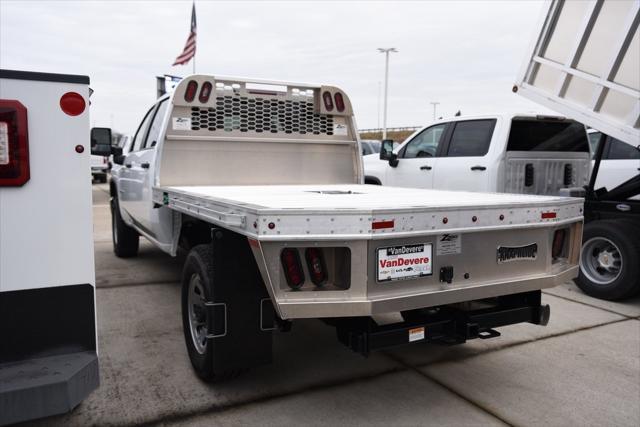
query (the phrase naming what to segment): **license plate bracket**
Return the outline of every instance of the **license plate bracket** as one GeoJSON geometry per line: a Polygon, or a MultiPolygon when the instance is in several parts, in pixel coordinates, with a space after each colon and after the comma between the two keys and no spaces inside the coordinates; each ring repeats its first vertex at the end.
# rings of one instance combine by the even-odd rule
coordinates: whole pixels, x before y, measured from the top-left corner
{"type": "Polygon", "coordinates": [[[376,277],[378,282],[389,282],[412,279],[429,276],[433,275],[433,262],[432,257],[433,243],[419,243],[417,244],[412,244],[381,247],[376,249],[377,257],[376,277]]]}

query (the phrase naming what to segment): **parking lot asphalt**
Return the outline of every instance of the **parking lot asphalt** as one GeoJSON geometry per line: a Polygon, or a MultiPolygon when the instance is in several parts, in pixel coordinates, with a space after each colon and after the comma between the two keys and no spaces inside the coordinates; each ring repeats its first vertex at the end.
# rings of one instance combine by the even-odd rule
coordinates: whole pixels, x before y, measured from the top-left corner
{"type": "Polygon", "coordinates": [[[101,386],[70,414],[44,419],[34,424],[61,426],[157,424],[164,425],[251,425],[270,426],[293,425],[546,425],[640,426],[640,298],[615,303],[589,298],[571,283],[544,292],[543,301],[551,305],[551,320],[547,327],[525,324],[501,328],[501,337],[450,347],[416,344],[362,358],[337,342],[334,330],[316,321],[296,321],[291,332],[274,334],[274,364],[254,369],[229,383],[207,384],[200,381],[192,371],[184,345],[180,315],[180,274],[183,259],[169,257],[142,239],[139,257],[131,259],[117,259],[112,251],[108,191],[106,184],[94,184],[94,225],[99,346],[101,386]]]}

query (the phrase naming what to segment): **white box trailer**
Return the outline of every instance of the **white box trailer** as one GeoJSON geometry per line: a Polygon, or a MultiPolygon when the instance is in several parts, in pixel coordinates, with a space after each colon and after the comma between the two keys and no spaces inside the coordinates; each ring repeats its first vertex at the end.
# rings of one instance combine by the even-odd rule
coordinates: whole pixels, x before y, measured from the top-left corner
{"type": "Polygon", "coordinates": [[[226,378],[254,365],[271,362],[272,330],[287,330],[295,319],[318,318],[336,327],[339,340],[355,351],[366,355],[375,350],[422,341],[457,343],[500,335],[494,328],[522,322],[546,325],[550,309],[540,302],[540,290],[575,278],[582,225],[582,199],[531,195],[483,194],[362,185],[361,151],[351,103],[344,90],[331,86],[203,75],[185,77],[170,96],[162,96],[147,113],[133,139],[131,152],[115,157],[111,183],[114,247],[117,256],[136,256],[140,234],[173,256],[181,248],[188,251],[182,278],[182,313],[186,347],[197,374],[208,381],[226,378]]]}
{"type": "Polygon", "coordinates": [[[581,269],[577,284],[589,295],[607,299],[620,299],[640,293],[640,201],[634,199],[640,192],[640,173],[624,182],[615,188],[596,188],[596,181],[606,142],[613,138],[632,146],[626,152],[637,161],[637,168],[640,172],[640,157],[636,151],[640,149],[640,3],[636,0],[596,1],[573,1],[556,0],[545,2],[538,27],[512,90],[538,103],[583,123],[607,135],[599,144],[590,183],[586,188],[584,244],[580,262],[581,269]]]}
{"type": "Polygon", "coordinates": [[[69,411],[81,402],[99,383],[96,335],[95,286],[89,150],[89,77],[83,76],[0,70],[0,425],[8,424],[69,411]]]}

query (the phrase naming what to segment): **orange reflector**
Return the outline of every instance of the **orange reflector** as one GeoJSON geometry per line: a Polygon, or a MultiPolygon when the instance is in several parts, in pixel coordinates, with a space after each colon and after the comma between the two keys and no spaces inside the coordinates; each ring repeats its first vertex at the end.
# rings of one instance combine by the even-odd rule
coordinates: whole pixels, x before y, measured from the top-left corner
{"type": "Polygon", "coordinates": [[[541,218],[544,219],[552,219],[556,218],[557,215],[556,212],[542,212],[541,214],[541,218]]]}
{"type": "Polygon", "coordinates": [[[376,230],[377,229],[395,228],[394,227],[394,220],[391,220],[387,221],[381,221],[373,222],[372,225],[372,229],[376,230]]]}

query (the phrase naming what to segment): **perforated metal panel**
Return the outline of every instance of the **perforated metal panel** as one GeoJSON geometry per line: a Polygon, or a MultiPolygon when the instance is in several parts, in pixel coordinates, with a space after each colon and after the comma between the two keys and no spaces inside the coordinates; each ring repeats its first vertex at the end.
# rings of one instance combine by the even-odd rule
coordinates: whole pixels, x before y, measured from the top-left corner
{"type": "Polygon", "coordinates": [[[214,108],[191,107],[191,130],[207,130],[215,132],[229,132],[238,131],[242,132],[299,134],[328,135],[333,135],[333,116],[314,113],[314,105],[312,101],[304,99],[298,100],[257,97],[249,97],[236,94],[232,95],[216,96],[214,108]]]}

